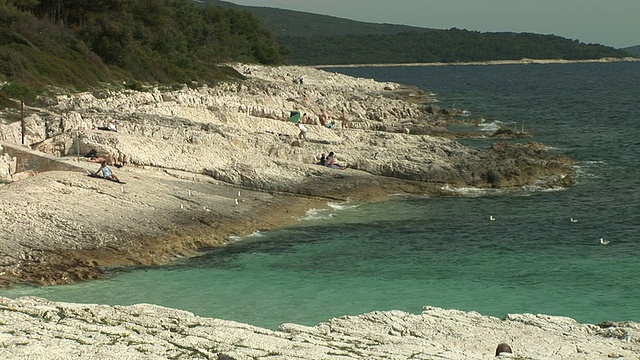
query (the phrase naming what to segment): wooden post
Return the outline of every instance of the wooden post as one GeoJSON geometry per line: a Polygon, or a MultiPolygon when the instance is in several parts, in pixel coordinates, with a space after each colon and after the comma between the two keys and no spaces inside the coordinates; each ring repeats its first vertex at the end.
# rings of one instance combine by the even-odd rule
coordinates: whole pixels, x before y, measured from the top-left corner
{"type": "Polygon", "coordinates": [[[26,126],[24,116],[24,104],[22,100],[21,102],[21,141],[22,145],[26,144],[25,143],[25,138],[26,126]]]}
{"type": "Polygon", "coordinates": [[[77,151],[77,162],[79,162],[80,154],[80,150],[79,135],[79,131],[76,131],[75,138],[76,147],[77,151]]]}

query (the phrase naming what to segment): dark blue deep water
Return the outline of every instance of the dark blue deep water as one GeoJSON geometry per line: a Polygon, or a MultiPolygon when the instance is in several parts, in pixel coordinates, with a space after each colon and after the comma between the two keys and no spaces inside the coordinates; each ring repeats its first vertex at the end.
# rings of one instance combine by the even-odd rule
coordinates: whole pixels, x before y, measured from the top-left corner
{"type": "MultiPolygon", "coordinates": [[[[59,301],[116,304],[151,303],[188,310],[202,316],[223,318],[271,328],[286,322],[312,325],[336,316],[361,314],[369,311],[397,309],[419,314],[423,305],[469,310],[501,317],[507,313],[539,313],[568,316],[582,322],[640,320],[640,171],[638,167],[640,155],[640,63],[571,64],[361,68],[327,69],[355,76],[414,85],[436,94],[442,105],[467,110],[473,117],[484,118],[486,124],[509,124],[532,133],[535,139],[576,160],[579,170],[576,185],[566,190],[540,191],[481,192],[468,189],[464,198],[396,198],[380,204],[333,204],[332,210],[313,212],[296,226],[253,236],[194,259],[168,267],[119,271],[110,279],[69,286],[0,290],[2,296],[36,295],[59,301]],[[612,241],[608,246],[599,245],[601,236],[612,241]],[[488,221],[489,214],[496,216],[497,221],[488,221]]],[[[478,141],[466,140],[473,146],[489,146],[478,141]]]]}

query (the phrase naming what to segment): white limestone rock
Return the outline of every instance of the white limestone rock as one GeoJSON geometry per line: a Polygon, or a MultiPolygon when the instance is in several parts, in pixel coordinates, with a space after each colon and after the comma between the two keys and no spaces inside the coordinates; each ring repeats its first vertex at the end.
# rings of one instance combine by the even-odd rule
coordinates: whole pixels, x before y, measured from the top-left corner
{"type": "Polygon", "coordinates": [[[251,359],[259,358],[288,359],[493,359],[496,346],[505,341],[513,350],[512,359],[584,359],[637,358],[640,354],[640,328],[637,323],[612,323],[608,333],[593,325],[583,325],[567,318],[538,315],[509,315],[503,319],[462,311],[428,307],[419,315],[398,311],[388,311],[336,318],[312,327],[284,323],[275,331],[229,321],[199,317],[188,312],[151,305],[116,306],[58,303],[36,298],[22,298],[15,300],[0,298],[0,356],[4,359],[68,359],[72,358],[103,359],[251,359]],[[613,331],[626,336],[607,336],[613,331]]]}

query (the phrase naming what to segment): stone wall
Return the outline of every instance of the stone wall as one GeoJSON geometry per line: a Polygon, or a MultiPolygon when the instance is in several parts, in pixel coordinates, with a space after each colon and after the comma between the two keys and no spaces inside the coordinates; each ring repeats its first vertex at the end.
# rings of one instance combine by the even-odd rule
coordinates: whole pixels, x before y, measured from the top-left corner
{"type": "Polygon", "coordinates": [[[53,171],[85,171],[81,168],[61,161],[55,156],[49,154],[31,150],[27,147],[5,143],[0,143],[0,182],[7,183],[20,180],[34,175],[40,172],[53,171]]]}

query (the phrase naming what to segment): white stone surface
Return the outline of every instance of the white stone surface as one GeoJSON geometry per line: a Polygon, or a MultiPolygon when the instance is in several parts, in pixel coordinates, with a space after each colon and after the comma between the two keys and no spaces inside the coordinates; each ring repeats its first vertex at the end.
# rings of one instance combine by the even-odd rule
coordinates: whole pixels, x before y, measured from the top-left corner
{"type": "Polygon", "coordinates": [[[223,320],[198,317],[188,312],[151,305],[115,306],[57,303],[37,298],[22,298],[15,300],[0,298],[0,359],[181,359],[310,359],[443,359],[458,360],[495,358],[495,349],[499,343],[509,343],[514,352],[507,358],[528,359],[638,359],[640,355],[640,326],[636,323],[619,323],[607,328],[580,324],[569,318],[527,314],[507,316],[503,319],[481,315],[477,313],[426,307],[420,315],[398,311],[373,312],[361,315],[336,318],[313,327],[285,324],[275,331],[223,320]]]}

